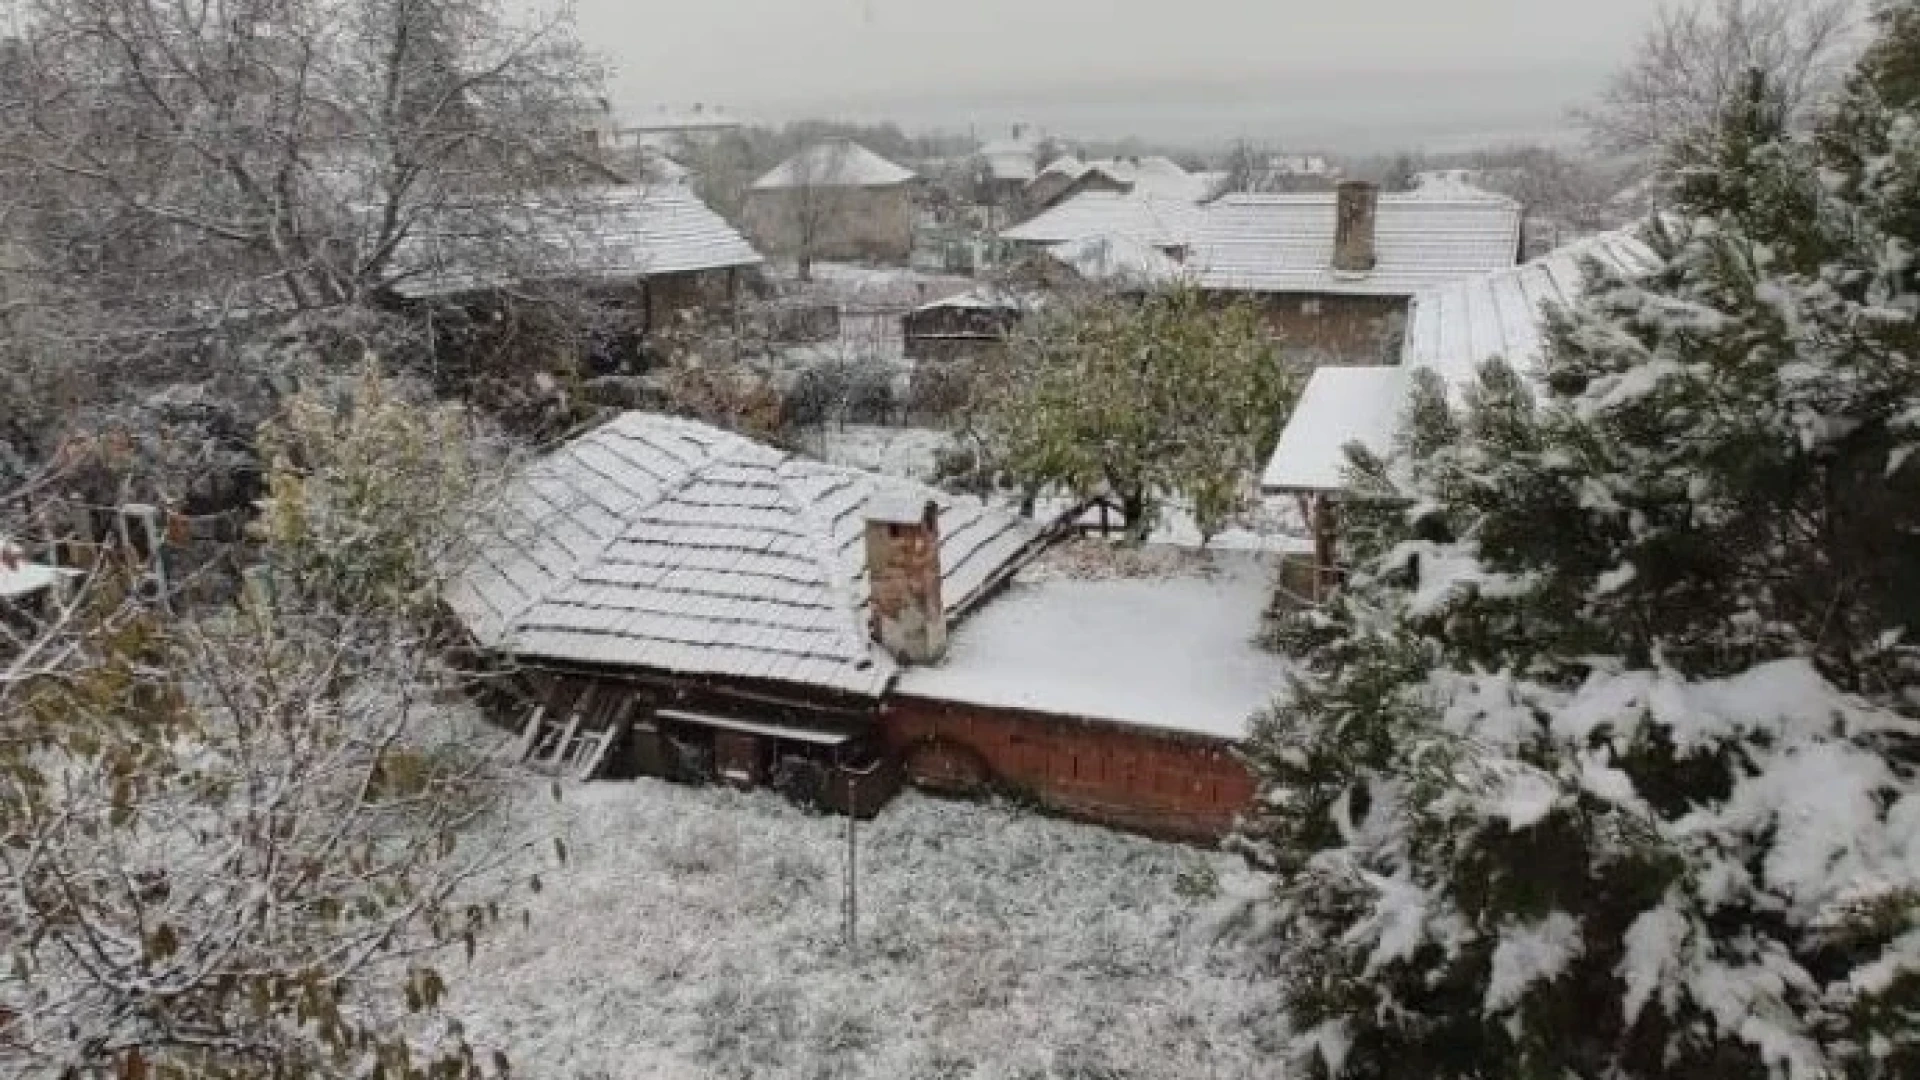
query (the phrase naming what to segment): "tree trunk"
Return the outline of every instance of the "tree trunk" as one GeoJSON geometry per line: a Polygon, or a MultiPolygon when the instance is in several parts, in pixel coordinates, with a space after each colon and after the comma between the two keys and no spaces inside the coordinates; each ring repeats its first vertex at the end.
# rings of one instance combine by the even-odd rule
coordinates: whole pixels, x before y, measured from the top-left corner
{"type": "Polygon", "coordinates": [[[1141,488],[1120,492],[1122,510],[1125,518],[1125,542],[1135,545],[1144,544],[1149,536],[1152,520],[1152,507],[1147,493],[1141,488]]]}

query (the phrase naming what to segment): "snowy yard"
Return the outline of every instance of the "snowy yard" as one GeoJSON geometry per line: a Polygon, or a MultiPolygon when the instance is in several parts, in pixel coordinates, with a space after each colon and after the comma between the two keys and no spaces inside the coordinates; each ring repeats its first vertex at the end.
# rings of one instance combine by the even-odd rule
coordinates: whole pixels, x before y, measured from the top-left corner
{"type": "Polygon", "coordinates": [[[559,805],[531,790],[514,815],[552,864],[549,836],[565,838],[569,862],[542,871],[544,889],[530,899],[531,930],[505,929],[455,979],[454,1009],[468,1015],[477,1045],[507,1049],[517,1075],[544,1078],[740,1077],[799,1078],[1116,1078],[1201,1080],[1274,1076],[1277,988],[1255,977],[1247,950],[1213,941],[1222,902],[1213,881],[1248,882],[1229,857],[984,806],[904,795],[860,831],[860,951],[852,958],[841,941],[845,819],[810,816],[776,797],[642,781],[570,787],[559,805]]]}

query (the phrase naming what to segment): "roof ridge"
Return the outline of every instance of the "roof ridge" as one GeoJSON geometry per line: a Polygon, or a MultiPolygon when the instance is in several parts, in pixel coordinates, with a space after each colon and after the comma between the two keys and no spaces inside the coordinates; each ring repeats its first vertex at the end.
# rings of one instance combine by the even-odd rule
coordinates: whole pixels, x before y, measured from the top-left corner
{"type": "Polygon", "coordinates": [[[862,499],[862,506],[871,498],[871,487],[879,484],[879,478],[848,468],[810,460],[782,451],[780,460],[775,467],[777,487],[783,498],[787,499],[804,525],[814,548],[824,587],[842,613],[850,618],[850,625],[843,625],[840,629],[848,635],[843,644],[850,645],[849,653],[855,655],[866,654],[869,665],[876,650],[865,622],[858,611],[857,596],[850,582],[842,574],[831,528],[819,519],[812,501],[794,490],[787,466],[801,463],[869,485],[868,497],[862,499]]]}

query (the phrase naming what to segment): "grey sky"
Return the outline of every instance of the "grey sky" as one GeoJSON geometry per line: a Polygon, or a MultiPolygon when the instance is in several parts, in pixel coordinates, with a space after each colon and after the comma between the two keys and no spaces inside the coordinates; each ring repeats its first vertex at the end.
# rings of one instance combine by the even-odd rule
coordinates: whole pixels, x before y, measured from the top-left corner
{"type": "Polygon", "coordinates": [[[813,115],[895,119],[910,125],[997,130],[1012,119],[1028,119],[1073,135],[1108,138],[1129,133],[1195,143],[1244,136],[1362,150],[1547,133],[1626,56],[1660,0],[673,0],[576,0],[582,36],[617,63],[616,96],[629,109],[660,103],[721,102],[770,121],[813,115]]]}

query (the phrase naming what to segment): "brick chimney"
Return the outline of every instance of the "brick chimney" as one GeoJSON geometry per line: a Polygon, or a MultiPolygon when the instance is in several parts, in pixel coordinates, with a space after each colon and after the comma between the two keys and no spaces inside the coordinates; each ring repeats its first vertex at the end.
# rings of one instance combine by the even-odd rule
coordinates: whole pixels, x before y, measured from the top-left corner
{"type": "Polygon", "coordinates": [[[866,555],[870,581],[870,631],[873,638],[903,664],[935,663],[945,654],[947,631],[942,595],[938,506],[919,493],[882,493],[869,502],[865,527],[866,555]]]}
{"type": "Polygon", "coordinates": [[[1360,181],[1345,181],[1338,184],[1336,199],[1336,229],[1332,267],[1336,273],[1367,274],[1376,266],[1376,227],[1379,193],[1377,184],[1360,181]]]}

